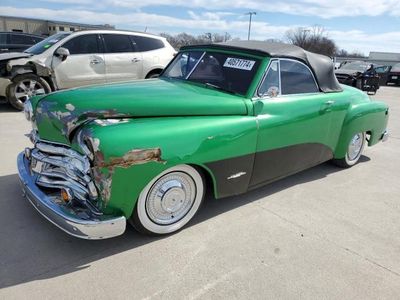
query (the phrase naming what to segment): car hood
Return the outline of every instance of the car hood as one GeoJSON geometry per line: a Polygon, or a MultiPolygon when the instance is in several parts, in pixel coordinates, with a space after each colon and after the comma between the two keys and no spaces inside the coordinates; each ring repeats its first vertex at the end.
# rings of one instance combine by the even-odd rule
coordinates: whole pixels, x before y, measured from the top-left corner
{"type": "Polygon", "coordinates": [[[31,54],[20,52],[10,52],[8,53],[1,53],[0,56],[0,61],[5,61],[13,59],[24,58],[30,57],[33,55],[31,54]]]}
{"type": "Polygon", "coordinates": [[[54,93],[33,99],[32,103],[35,110],[35,121],[38,128],[40,137],[47,140],[64,143],[69,143],[76,128],[89,121],[97,119],[111,119],[122,118],[176,116],[221,115],[247,115],[247,109],[244,98],[197,85],[176,80],[162,79],[152,79],[114,84],[73,89],[54,93]]]}

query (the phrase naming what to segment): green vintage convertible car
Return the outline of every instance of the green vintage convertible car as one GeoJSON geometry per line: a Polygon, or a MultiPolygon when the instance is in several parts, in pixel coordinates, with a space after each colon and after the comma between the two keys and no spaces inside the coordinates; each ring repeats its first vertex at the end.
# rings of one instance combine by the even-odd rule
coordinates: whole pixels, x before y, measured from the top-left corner
{"type": "Polygon", "coordinates": [[[29,136],[35,147],[26,149],[18,157],[19,174],[25,196],[42,215],[57,226],[73,236],[89,239],[107,238],[123,234],[128,220],[138,231],[153,234],[168,234],[180,229],[191,220],[200,207],[206,188],[210,189],[216,198],[237,195],[329,160],[343,167],[350,167],[357,163],[366,143],[371,146],[387,138],[388,106],[381,102],[370,100],[368,96],[353,88],[339,85],[334,75],[332,62],[327,57],[311,53],[293,45],[250,41],[235,41],[226,43],[183,47],[158,79],[79,88],[34,97],[25,104],[25,113],[33,128],[29,136]]]}

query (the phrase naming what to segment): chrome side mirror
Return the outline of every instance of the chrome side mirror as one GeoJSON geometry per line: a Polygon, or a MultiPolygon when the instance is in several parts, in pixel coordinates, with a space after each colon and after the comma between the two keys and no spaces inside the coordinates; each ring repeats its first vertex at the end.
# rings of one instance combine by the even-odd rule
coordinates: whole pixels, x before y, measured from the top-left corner
{"type": "Polygon", "coordinates": [[[275,86],[271,86],[273,87],[270,87],[266,93],[266,96],[273,98],[271,97],[277,97],[279,93],[279,88],[275,86]]]}
{"type": "Polygon", "coordinates": [[[55,52],[55,56],[60,57],[61,60],[63,61],[67,60],[66,59],[70,54],[69,50],[67,48],[59,47],[55,52]]]}

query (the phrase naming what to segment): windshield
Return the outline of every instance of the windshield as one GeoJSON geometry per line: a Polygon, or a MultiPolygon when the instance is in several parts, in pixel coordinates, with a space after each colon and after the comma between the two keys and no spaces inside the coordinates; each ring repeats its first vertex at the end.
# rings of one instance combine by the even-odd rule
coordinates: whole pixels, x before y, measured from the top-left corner
{"type": "Polygon", "coordinates": [[[347,63],[340,68],[340,69],[349,70],[353,70],[362,72],[367,70],[369,64],[364,62],[349,62],[351,63],[347,63]]]}
{"type": "Polygon", "coordinates": [[[62,39],[63,39],[69,35],[71,33],[58,33],[51,36],[36,44],[24,51],[25,53],[34,54],[40,54],[42,53],[49,48],[62,39]]]}
{"type": "Polygon", "coordinates": [[[193,50],[179,53],[174,60],[163,73],[163,77],[178,79],[202,84],[209,88],[216,89],[231,93],[245,95],[260,64],[260,60],[251,57],[208,51],[195,51],[193,50]]]}
{"type": "Polygon", "coordinates": [[[391,70],[393,72],[400,72],[400,63],[398,63],[394,65],[393,66],[391,70]]]}

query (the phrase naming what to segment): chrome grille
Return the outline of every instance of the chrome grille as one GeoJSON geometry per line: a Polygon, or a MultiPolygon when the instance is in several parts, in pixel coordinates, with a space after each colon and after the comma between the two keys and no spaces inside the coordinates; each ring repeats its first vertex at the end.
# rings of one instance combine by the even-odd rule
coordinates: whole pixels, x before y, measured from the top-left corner
{"type": "Polygon", "coordinates": [[[93,208],[96,204],[98,198],[98,194],[94,183],[90,175],[90,163],[87,157],[80,154],[74,150],[68,147],[49,143],[48,142],[38,141],[30,152],[31,170],[32,174],[36,176],[36,184],[39,186],[52,189],[67,189],[73,193],[74,199],[76,199],[81,203],[93,208]]]}

